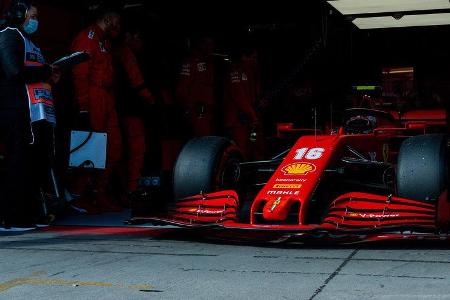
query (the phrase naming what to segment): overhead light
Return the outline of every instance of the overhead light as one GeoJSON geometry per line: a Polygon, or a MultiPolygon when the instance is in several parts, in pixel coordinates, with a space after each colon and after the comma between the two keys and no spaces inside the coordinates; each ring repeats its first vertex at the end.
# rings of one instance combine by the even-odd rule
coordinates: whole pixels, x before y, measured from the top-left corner
{"type": "Polygon", "coordinates": [[[125,9],[128,9],[140,7],[144,6],[144,4],[142,3],[134,3],[132,4],[126,4],[122,7],[125,9]]]}
{"type": "Polygon", "coordinates": [[[396,74],[413,74],[414,72],[414,68],[412,67],[404,67],[402,68],[383,68],[382,73],[383,75],[396,74]]]}
{"type": "Polygon", "coordinates": [[[375,90],[380,89],[380,86],[370,85],[359,85],[357,86],[353,86],[353,89],[357,91],[377,91],[375,90]]]}
{"type": "Polygon", "coordinates": [[[393,28],[412,27],[433,26],[446,25],[450,25],[450,13],[443,13],[441,14],[431,14],[409,15],[405,15],[399,19],[397,19],[392,16],[373,17],[363,18],[357,18],[352,21],[359,29],[370,29],[393,28]]]}
{"type": "Polygon", "coordinates": [[[439,10],[450,9],[450,4],[449,0],[336,0],[327,2],[344,15],[351,15],[374,14],[386,13],[401,12],[418,11],[439,10]]]}

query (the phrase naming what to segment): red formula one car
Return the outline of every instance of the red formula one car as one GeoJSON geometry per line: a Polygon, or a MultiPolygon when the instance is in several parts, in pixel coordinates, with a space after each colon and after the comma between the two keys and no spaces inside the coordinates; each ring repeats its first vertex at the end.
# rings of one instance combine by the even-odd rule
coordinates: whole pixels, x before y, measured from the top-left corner
{"type": "Polygon", "coordinates": [[[240,150],[229,140],[219,137],[207,137],[194,139],[187,143],[178,158],[174,172],[174,190],[176,202],[167,215],[152,220],[204,230],[209,235],[243,239],[258,237],[273,241],[303,242],[312,240],[333,241],[347,243],[386,240],[413,239],[450,240],[450,203],[447,196],[447,137],[443,134],[446,124],[445,110],[407,112],[402,115],[368,109],[350,109],[345,112],[344,124],[338,132],[327,135],[308,135],[300,137],[292,148],[270,160],[253,162],[241,162],[240,150]]]}

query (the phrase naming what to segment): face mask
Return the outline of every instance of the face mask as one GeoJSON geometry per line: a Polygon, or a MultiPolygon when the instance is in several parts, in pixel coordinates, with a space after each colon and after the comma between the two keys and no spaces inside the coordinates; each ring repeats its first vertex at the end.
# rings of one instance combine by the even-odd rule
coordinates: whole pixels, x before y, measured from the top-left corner
{"type": "Polygon", "coordinates": [[[38,21],[34,19],[30,19],[26,25],[24,26],[24,30],[26,33],[31,35],[32,34],[36,32],[38,28],[38,21]]]}

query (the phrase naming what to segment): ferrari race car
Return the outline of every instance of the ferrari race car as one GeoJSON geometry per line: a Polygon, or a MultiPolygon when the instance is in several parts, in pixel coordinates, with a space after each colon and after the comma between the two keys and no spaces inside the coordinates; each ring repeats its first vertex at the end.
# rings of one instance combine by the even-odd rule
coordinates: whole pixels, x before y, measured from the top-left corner
{"type": "Polygon", "coordinates": [[[210,235],[215,234],[232,237],[260,236],[273,241],[302,241],[316,239],[346,243],[386,240],[450,240],[450,203],[448,199],[447,156],[448,143],[444,131],[446,124],[445,111],[414,111],[402,115],[369,109],[350,109],[345,112],[343,126],[336,132],[326,135],[305,135],[299,138],[290,149],[266,161],[243,162],[239,149],[228,139],[213,136],[194,139],[187,143],[178,157],[174,171],[174,205],[166,215],[151,219],[154,221],[204,230],[210,235]]]}

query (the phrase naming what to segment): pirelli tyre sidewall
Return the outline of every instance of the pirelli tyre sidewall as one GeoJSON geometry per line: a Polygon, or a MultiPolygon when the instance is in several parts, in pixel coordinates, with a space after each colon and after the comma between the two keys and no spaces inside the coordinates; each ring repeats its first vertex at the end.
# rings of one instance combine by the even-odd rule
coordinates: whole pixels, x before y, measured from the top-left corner
{"type": "Polygon", "coordinates": [[[212,136],[191,139],[183,148],[177,159],[174,169],[173,182],[174,194],[175,200],[180,199],[198,194],[202,192],[205,193],[226,189],[233,189],[237,184],[240,174],[239,164],[242,159],[241,151],[228,139],[222,137],[212,136]]]}
{"type": "Polygon", "coordinates": [[[400,197],[417,200],[433,201],[438,198],[447,185],[448,175],[448,169],[447,136],[440,134],[430,134],[426,135],[422,135],[409,138],[402,143],[398,157],[397,176],[397,190],[400,197]]]}

